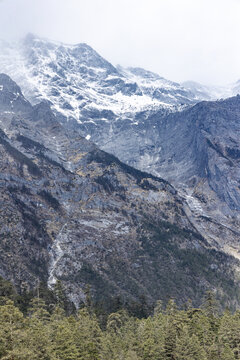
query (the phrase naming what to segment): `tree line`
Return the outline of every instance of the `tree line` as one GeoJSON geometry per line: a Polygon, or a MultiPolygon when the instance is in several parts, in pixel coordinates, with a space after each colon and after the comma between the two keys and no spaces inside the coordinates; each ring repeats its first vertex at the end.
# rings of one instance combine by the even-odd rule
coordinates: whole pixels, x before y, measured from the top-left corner
{"type": "Polygon", "coordinates": [[[134,316],[124,308],[103,316],[91,302],[90,296],[87,296],[86,305],[77,310],[73,309],[66,301],[64,293],[60,283],[57,283],[54,296],[56,301],[50,305],[41,295],[41,290],[37,292],[36,296],[27,298],[27,294],[19,295],[15,293],[11,284],[1,278],[0,287],[0,359],[5,360],[229,360],[240,359],[240,311],[231,312],[227,309],[221,312],[212,292],[207,292],[201,307],[193,307],[190,301],[181,310],[171,298],[165,307],[159,300],[155,305],[152,314],[141,318],[134,316]]]}

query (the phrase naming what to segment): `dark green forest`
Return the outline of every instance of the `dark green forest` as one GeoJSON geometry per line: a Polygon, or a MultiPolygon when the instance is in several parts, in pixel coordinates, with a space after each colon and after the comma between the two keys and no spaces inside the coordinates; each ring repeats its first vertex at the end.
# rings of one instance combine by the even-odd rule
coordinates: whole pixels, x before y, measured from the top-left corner
{"type": "Polygon", "coordinates": [[[115,300],[116,311],[109,313],[100,306],[92,303],[89,289],[86,290],[86,303],[78,310],[67,300],[61,283],[58,281],[53,292],[40,284],[35,292],[28,292],[23,289],[19,295],[10,282],[0,278],[0,359],[5,360],[145,360],[227,360],[240,359],[240,310],[233,313],[227,309],[220,311],[216,300],[212,292],[206,292],[201,308],[193,308],[190,300],[181,310],[171,298],[164,307],[160,301],[156,303],[154,308],[148,307],[143,298],[142,303],[124,307],[120,300],[115,300]]]}

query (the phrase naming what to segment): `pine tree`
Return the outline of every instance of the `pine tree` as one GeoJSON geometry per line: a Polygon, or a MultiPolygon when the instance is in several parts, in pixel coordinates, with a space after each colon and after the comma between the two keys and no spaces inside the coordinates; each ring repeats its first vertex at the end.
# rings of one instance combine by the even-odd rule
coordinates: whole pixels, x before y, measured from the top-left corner
{"type": "Polygon", "coordinates": [[[237,359],[240,358],[240,314],[237,312],[233,315],[232,316],[228,310],[226,310],[223,315],[221,319],[219,328],[218,337],[219,344],[227,348],[230,348],[236,356],[237,359]]]}
{"type": "Polygon", "coordinates": [[[183,326],[189,322],[189,320],[186,312],[178,310],[174,301],[174,300],[171,299],[168,303],[166,308],[166,312],[165,333],[165,345],[164,343],[165,350],[165,354],[167,359],[174,360],[174,355],[176,346],[176,342],[177,336],[181,333],[183,326]]]}
{"type": "Polygon", "coordinates": [[[214,294],[212,291],[207,291],[205,295],[203,306],[203,308],[204,312],[208,319],[209,323],[211,327],[212,335],[214,337],[218,330],[219,324],[219,320],[218,316],[219,310],[219,306],[214,294]]]}
{"type": "Polygon", "coordinates": [[[201,347],[200,343],[196,335],[189,336],[189,335],[188,331],[186,327],[184,327],[181,332],[181,333],[177,338],[175,352],[174,359],[177,360],[207,360],[207,357],[203,347],[201,347]]]}
{"type": "Polygon", "coordinates": [[[64,320],[57,321],[59,322],[52,328],[51,337],[52,341],[51,342],[50,349],[53,359],[64,360],[75,360],[82,359],[81,355],[74,340],[72,328],[72,326],[69,322],[68,319],[64,319],[64,320]]]}
{"type": "Polygon", "coordinates": [[[24,320],[23,315],[19,310],[19,309],[15,307],[13,301],[9,300],[7,300],[5,305],[1,306],[0,307],[0,320],[1,328],[0,326],[1,350],[2,354],[6,354],[13,350],[17,334],[21,331],[24,325],[24,320]]]}
{"type": "Polygon", "coordinates": [[[161,360],[165,359],[165,343],[164,322],[164,318],[162,314],[158,314],[151,318],[141,320],[141,323],[139,327],[138,334],[139,341],[138,346],[139,350],[138,352],[143,360],[154,360],[156,359],[161,360]]]}
{"type": "Polygon", "coordinates": [[[189,334],[192,335],[196,335],[203,349],[204,349],[206,353],[212,344],[215,338],[212,334],[212,329],[207,316],[206,315],[203,310],[197,309],[193,309],[189,311],[188,310],[189,322],[189,334]]]}
{"type": "Polygon", "coordinates": [[[80,353],[79,359],[86,360],[96,360],[100,359],[100,345],[102,333],[95,315],[90,315],[87,309],[85,308],[79,311],[77,317],[76,322],[73,321],[72,324],[74,326],[73,331],[74,336],[73,336],[75,343],[76,343],[80,353]]]}
{"type": "Polygon", "coordinates": [[[40,298],[33,298],[30,303],[30,307],[29,312],[31,318],[44,322],[45,322],[49,321],[50,315],[46,308],[46,305],[44,301],[40,298]]]}
{"type": "Polygon", "coordinates": [[[33,351],[37,360],[48,360],[50,357],[50,352],[49,348],[50,344],[50,328],[49,330],[50,315],[46,308],[46,304],[42,299],[38,298],[34,298],[31,302],[31,306],[29,310],[29,316],[26,321],[27,327],[26,334],[26,341],[28,349],[33,351]]]}

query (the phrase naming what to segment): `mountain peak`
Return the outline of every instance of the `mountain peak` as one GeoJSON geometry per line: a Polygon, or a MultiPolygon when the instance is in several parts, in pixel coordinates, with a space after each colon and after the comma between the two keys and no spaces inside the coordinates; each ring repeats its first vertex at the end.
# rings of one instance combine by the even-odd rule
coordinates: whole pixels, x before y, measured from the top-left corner
{"type": "Polygon", "coordinates": [[[158,74],[153,72],[140,67],[128,67],[127,70],[133,74],[146,78],[158,79],[162,79],[166,80],[158,74]]]}
{"type": "Polygon", "coordinates": [[[31,41],[35,39],[36,38],[38,37],[36,35],[32,33],[28,33],[25,37],[24,40],[27,41],[31,41]]]}
{"type": "Polygon", "coordinates": [[[25,112],[27,110],[31,107],[30,103],[25,99],[19,86],[7,75],[3,73],[0,73],[0,100],[1,112],[4,111],[17,111],[15,112],[21,111],[25,112]]]}
{"type": "MultiPolygon", "coordinates": [[[[0,54],[0,71],[7,73],[22,87],[24,94],[28,100],[35,104],[44,99],[50,100],[54,109],[70,120],[74,119],[80,123],[89,123],[89,119],[93,119],[97,129],[105,120],[106,124],[120,116],[129,118],[132,123],[136,126],[135,114],[147,111],[154,112],[160,110],[164,112],[169,112],[180,110],[201,100],[206,99],[204,92],[195,94],[191,89],[186,89],[180,84],[168,80],[155,73],[139,67],[122,68],[114,66],[95,51],[92,47],[85,43],[80,43],[72,45],[39,37],[30,33],[25,38],[18,47],[13,46],[0,54]]],[[[91,125],[86,135],[87,136],[92,128],[91,125]]]]}
{"type": "Polygon", "coordinates": [[[77,44],[67,43],[63,42],[47,38],[39,36],[36,35],[32,33],[29,33],[24,37],[23,42],[26,45],[32,44],[33,42],[45,44],[50,44],[57,47],[75,48],[79,48],[94,52],[96,53],[96,52],[91,46],[84,42],[82,43],[75,43],[77,44]]]}
{"type": "Polygon", "coordinates": [[[7,91],[11,93],[18,94],[22,96],[23,96],[20,88],[8,75],[4,73],[0,73],[0,81],[1,91],[7,91]]]}

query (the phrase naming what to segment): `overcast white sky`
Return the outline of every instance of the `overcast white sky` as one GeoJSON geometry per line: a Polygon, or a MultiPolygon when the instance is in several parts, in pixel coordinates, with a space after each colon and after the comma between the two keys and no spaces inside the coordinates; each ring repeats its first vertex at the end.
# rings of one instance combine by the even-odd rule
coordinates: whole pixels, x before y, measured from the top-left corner
{"type": "Polygon", "coordinates": [[[23,36],[30,31],[37,35],[68,43],[86,42],[96,50],[104,57],[115,65],[120,64],[124,66],[140,66],[158,73],[171,80],[178,81],[193,80],[207,84],[226,84],[240,79],[240,0],[0,0],[0,38],[8,40],[23,36]]]}

